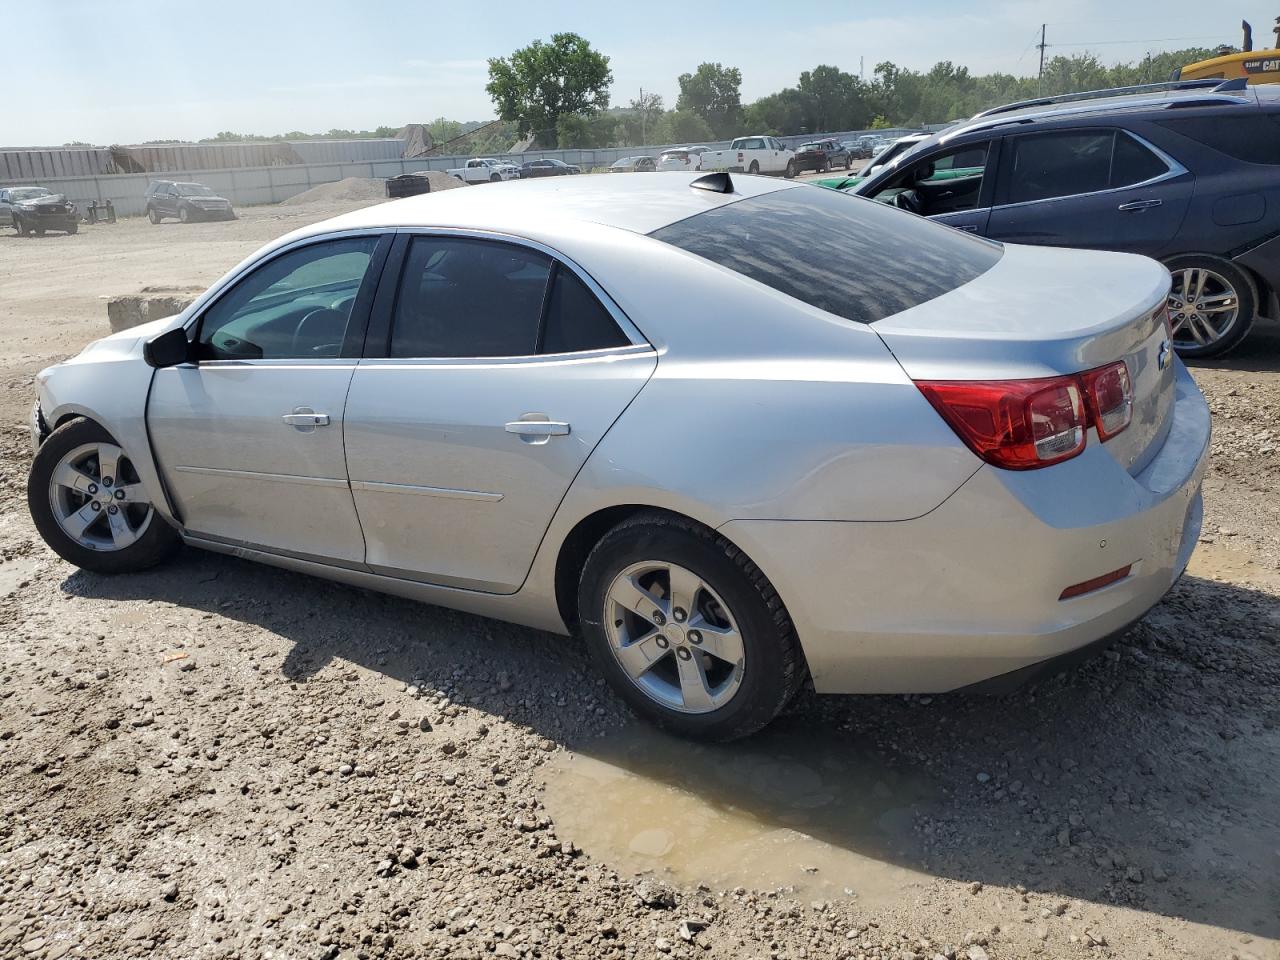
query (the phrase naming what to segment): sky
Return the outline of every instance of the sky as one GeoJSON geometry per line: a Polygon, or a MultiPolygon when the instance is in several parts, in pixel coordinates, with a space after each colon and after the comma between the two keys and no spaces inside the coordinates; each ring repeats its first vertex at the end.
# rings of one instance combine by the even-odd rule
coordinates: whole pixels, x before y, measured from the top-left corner
{"type": "Polygon", "coordinates": [[[486,92],[487,60],[559,31],[578,32],[611,59],[613,103],[623,105],[643,88],[675,106],[678,75],[710,60],[740,68],[744,103],[796,83],[799,72],[827,62],[855,74],[863,61],[867,77],[882,60],[921,70],[947,58],[976,72],[1036,73],[1040,24],[1047,23],[1048,55],[1090,50],[1108,62],[1138,60],[1147,52],[1239,42],[1241,17],[1252,21],[1256,47],[1273,46],[1274,5],[1251,0],[1238,7],[1181,0],[923,0],[803,3],[646,0],[640,3],[495,3],[490,0],[305,0],[230,0],[171,3],[166,0],[0,0],[6,43],[0,63],[0,146],[58,145],[75,140],[104,144],[208,137],[222,130],[268,134],[292,130],[367,129],[435,119],[480,120],[495,116],[486,92]],[[64,56],[54,52],[58,37],[65,38],[64,56]]]}

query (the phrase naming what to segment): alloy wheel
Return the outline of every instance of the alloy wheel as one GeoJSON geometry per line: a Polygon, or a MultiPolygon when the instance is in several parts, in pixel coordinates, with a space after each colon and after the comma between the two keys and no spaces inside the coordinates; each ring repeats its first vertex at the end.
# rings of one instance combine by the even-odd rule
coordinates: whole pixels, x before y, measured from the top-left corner
{"type": "Polygon", "coordinates": [[[49,498],[55,520],[66,535],[83,548],[98,551],[122,550],[136,542],[153,520],[154,512],[151,502],[130,461],[119,446],[107,443],[91,443],[76,447],[61,459],[53,471],[49,485],[49,498]]]}
{"type": "Polygon", "coordinates": [[[1239,297],[1234,287],[1226,278],[1214,271],[1203,267],[1189,267],[1173,271],[1173,283],[1169,298],[1169,310],[1175,347],[1203,347],[1220,341],[1234,326],[1239,316],[1239,297]]]}
{"type": "Polygon", "coordinates": [[[743,638],[731,611],[710,585],[689,569],[663,561],[644,561],[628,566],[615,577],[606,594],[603,621],[613,656],[634,685],[659,705],[682,713],[707,714],[726,705],[738,691],[742,682],[745,657],[743,638]]]}

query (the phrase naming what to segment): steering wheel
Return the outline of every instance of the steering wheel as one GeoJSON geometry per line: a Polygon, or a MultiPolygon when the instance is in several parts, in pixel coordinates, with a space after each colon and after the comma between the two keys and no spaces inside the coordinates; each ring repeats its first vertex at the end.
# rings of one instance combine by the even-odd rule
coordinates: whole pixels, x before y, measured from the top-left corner
{"type": "Polygon", "coordinates": [[[348,318],[347,314],[329,307],[322,307],[307,312],[299,321],[293,333],[291,353],[296,357],[305,352],[324,357],[339,355],[344,337],[348,318]]]}
{"type": "Polygon", "coordinates": [[[918,196],[914,190],[906,190],[895,195],[893,203],[895,207],[910,212],[918,214],[922,213],[922,206],[918,196]]]}

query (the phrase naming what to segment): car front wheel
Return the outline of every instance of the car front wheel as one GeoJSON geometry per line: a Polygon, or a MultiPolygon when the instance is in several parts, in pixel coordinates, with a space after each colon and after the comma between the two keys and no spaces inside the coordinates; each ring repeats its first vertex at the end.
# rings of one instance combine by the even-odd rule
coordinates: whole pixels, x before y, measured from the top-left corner
{"type": "Polygon", "coordinates": [[[81,568],[104,574],[135,572],[153,566],[168,557],[179,544],[178,534],[158,515],[129,456],[102,426],[84,418],[62,425],[49,436],[35,456],[28,478],[27,500],[35,526],[47,544],[64,559],[81,568]]]}
{"type": "Polygon", "coordinates": [[[672,733],[697,739],[729,740],[749,735],[768,724],[798,692],[805,675],[802,655],[789,616],[775,590],[755,564],[722,536],[689,520],[655,512],[636,516],[609,531],[589,554],[580,582],[578,617],[593,658],[615,691],[640,715],[672,733]]]}
{"type": "Polygon", "coordinates": [[[794,161],[788,161],[784,173],[785,179],[792,179],[796,176],[797,170],[794,161]]]}
{"type": "Polygon", "coordinates": [[[191,216],[190,209],[185,206],[179,208],[179,219],[182,223],[186,224],[191,222],[191,216]]]}
{"type": "Polygon", "coordinates": [[[1255,319],[1257,303],[1256,288],[1251,277],[1235,264],[1217,257],[1201,255],[1186,255],[1172,258],[1165,263],[1172,276],[1172,285],[1168,302],[1174,347],[1183,357],[1208,358],[1223,355],[1235,347],[1245,338],[1255,319]]]}
{"type": "Polygon", "coordinates": [[[163,218],[155,207],[148,207],[147,212],[147,217],[151,224],[158,225],[163,218]]]}

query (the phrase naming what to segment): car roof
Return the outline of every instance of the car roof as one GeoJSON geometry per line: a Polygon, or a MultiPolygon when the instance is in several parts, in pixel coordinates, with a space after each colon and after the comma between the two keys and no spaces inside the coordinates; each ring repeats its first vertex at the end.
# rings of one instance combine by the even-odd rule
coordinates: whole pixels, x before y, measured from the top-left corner
{"type": "Polygon", "coordinates": [[[733,194],[693,188],[689,184],[706,174],[673,172],[658,178],[625,178],[589,177],[519,180],[487,185],[486,190],[455,190],[434,192],[364,208],[301,230],[294,237],[351,229],[378,227],[435,227],[507,233],[554,243],[556,237],[582,224],[597,224],[643,235],[696,214],[744,199],[804,186],[784,180],[738,174],[732,176],[733,194]]]}

